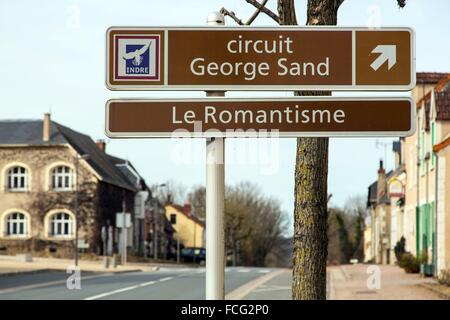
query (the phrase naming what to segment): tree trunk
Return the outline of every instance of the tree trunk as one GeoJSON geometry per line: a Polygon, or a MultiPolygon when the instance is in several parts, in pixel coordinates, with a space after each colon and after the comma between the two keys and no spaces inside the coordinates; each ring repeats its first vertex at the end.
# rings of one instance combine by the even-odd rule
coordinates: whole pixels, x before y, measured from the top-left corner
{"type": "MultiPolygon", "coordinates": [[[[326,270],[327,248],[327,186],[328,164],[328,138],[298,138],[297,143],[297,150],[295,176],[294,240],[293,266],[292,297],[296,300],[326,300],[326,270]]],[[[342,0],[308,0],[307,25],[335,25],[337,21],[337,10],[342,0]]],[[[294,0],[278,0],[278,12],[280,19],[280,24],[291,25],[297,24],[294,4],[294,0]]],[[[296,92],[297,95],[330,95],[330,92],[296,92]]]]}

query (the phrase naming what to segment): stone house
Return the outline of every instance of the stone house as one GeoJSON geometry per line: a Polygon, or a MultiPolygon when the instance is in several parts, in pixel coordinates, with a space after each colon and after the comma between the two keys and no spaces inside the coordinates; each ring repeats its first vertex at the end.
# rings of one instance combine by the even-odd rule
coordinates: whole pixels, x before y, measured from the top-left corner
{"type": "Polygon", "coordinates": [[[12,120],[0,121],[0,250],[7,254],[22,252],[60,257],[71,257],[74,253],[76,233],[78,229],[78,248],[84,252],[103,255],[102,228],[106,229],[109,240],[107,248],[109,254],[117,252],[120,234],[115,225],[116,213],[125,210],[131,213],[133,224],[128,243],[131,251],[139,251],[143,241],[143,235],[138,234],[143,230],[143,224],[137,220],[144,219],[144,206],[147,196],[145,182],[125,160],[106,154],[104,141],[94,142],[89,136],[82,134],[51,120],[50,115],[46,113],[43,120],[12,120]]]}

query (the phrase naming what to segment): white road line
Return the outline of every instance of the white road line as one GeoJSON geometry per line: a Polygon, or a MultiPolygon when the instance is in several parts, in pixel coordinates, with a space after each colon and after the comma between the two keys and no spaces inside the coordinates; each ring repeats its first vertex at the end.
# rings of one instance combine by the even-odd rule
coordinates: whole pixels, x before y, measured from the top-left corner
{"type": "Polygon", "coordinates": [[[167,277],[165,278],[159,279],[159,282],[162,282],[167,281],[173,279],[173,277],[167,277]]]}
{"type": "Polygon", "coordinates": [[[157,282],[155,281],[148,281],[150,282],[143,283],[138,286],[143,287],[151,285],[157,282]]]}
{"type": "Polygon", "coordinates": [[[135,289],[139,287],[138,285],[134,285],[134,286],[127,287],[120,289],[119,289],[101,294],[89,297],[84,299],[85,300],[94,300],[98,299],[115,294],[131,290],[135,289]]]}
{"type": "Polygon", "coordinates": [[[108,296],[127,291],[136,289],[142,287],[153,285],[153,284],[167,281],[184,276],[185,275],[179,275],[181,276],[173,277],[168,277],[162,278],[156,281],[151,281],[132,286],[127,287],[120,289],[118,289],[100,294],[83,299],[85,300],[95,300],[103,298],[108,296]]]}
{"type": "Polygon", "coordinates": [[[261,276],[249,282],[227,294],[225,298],[227,300],[241,300],[251,292],[264,284],[275,277],[276,277],[287,271],[287,269],[278,269],[280,270],[275,270],[270,273],[261,276]]]}
{"type": "Polygon", "coordinates": [[[238,272],[245,273],[250,272],[250,269],[239,269],[238,272]]]}
{"type": "Polygon", "coordinates": [[[272,271],[270,270],[259,270],[258,273],[269,273],[272,271]]]}

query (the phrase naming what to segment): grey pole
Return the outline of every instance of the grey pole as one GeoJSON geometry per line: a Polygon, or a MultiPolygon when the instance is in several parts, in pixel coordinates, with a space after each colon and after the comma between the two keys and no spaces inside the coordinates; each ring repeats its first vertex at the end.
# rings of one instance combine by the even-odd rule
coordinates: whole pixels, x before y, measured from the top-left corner
{"type": "Polygon", "coordinates": [[[77,268],[79,259],[78,250],[78,241],[79,235],[78,237],[79,223],[79,203],[78,199],[79,195],[78,196],[79,188],[79,160],[82,159],[89,159],[90,156],[88,154],[84,154],[80,156],[77,154],[75,158],[75,174],[76,178],[75,191],[75,205],[74,203],[75,217],[76,220],[75,223],[75,265],[77,268]]]}
{"type": "Polygon", "coordinates": [[[126,218],[126,210],[125,195],[125,191],[123,191],[122,210],[123,215],[122,220],[123,220],[122,229],[122,255],[121,259],[122,265],[125,265],[127,262],[127,237],[126,218]]]}
{"type": "Polygon", "coordinates": [[[75,172],[76,178],[76,182],[75,189],[76,187],[75,196],[75,205],[74,203],[75,209],[75,237],[75,266],[78,267],[78,226],[79,222],[78,205],[79,178],[78,176],[79,166],[79,162],[78,153],[76,156],[76,174],[75,172]]]}
{"type": "Polygon", "coordinates": [[[177,236],[177,264],[181,263],[180,262],[180,243],[179,236],[177,236]]]}
{"type": "MultiPolygon", "coordinates": [[[[224,169],[224,138],[207,139],[206,148],[206,300],[224,300],[224,276],[225,272],[224,247],[224,169]]],[[[213,12],[208,15],[207,24],[211,26],[217,26],[224,25],[224,16],[217,12],[213,12]]],[[[205,94],[210,97],[224,97],[225,91],[210,91],[205,94]]]]}
{"type": "Polygon", "coordinates": [[[157,200],[155,196],[153,207],[154,217],[154,233],[153,237],[154,237],[153,241],[154,245],[154,259],[157,260],[158,256],[158,222],[159,224],[158,214],[157,209],[158,211],[157,200]]]}

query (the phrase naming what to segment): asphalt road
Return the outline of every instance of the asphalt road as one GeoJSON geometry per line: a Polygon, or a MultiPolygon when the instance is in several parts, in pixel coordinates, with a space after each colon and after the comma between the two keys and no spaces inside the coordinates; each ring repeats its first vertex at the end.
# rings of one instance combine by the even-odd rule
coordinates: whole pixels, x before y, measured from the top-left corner
{"type": "MultiPolygon", "coordinates": [[[[89,273],[81,275],[81,289],[68,289],[66,282],[70,275],[63,272],[55,271],[39,273],[22,274],[0,277],[0,300],[15,299],[53,299],[57,300],[84,299],[90,300],[105,299],[119,300],[136,299],[156,299],[205,299],[205,268],[161,268],[160,270],[151,272],[139,272],[116,274],[101,274],[89,273]]],[[[227,294],[257,279],[276,271],[276,269],[260,268],[250,268],[238,267],[236,268],[227,268],[225,275],[225,290],[227,294]]],[[[252,294],[251,298],[256,299],[258,295],[252,294]]],[[[267,294],[272,290],[268,289],[267,294]]]]}

